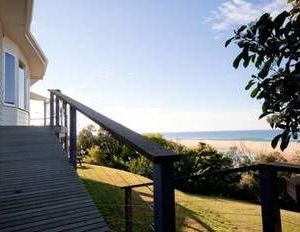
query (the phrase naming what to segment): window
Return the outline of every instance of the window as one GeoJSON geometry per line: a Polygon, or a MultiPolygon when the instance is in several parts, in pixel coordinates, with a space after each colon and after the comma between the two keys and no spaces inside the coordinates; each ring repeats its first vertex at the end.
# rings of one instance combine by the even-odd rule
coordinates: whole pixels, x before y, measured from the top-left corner
{"type": "Polygon", "coordinates": [[[25,65],[20,61],[19,60],[18,75],[18,107],[22,109],[26,109],[27,90],[26,72],[25,65]]]}
{"type": "Polygon", "coordinates": [[[12,55],[6,52],[5,53],[5,87],[4,91],[5,95],[4,98],[4,102],[10,104],[15,104],[15,57],[12,55]]]}

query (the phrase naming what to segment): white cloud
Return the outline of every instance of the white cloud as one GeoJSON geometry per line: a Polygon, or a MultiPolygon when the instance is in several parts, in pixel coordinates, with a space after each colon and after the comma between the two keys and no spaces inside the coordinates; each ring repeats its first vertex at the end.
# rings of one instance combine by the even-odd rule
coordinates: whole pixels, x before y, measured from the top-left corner
{"type": "Polygon", "coordinates": [[[257,3],[253,3],[253,1],[245,0],[227,0],[220,5],[215,11],[212,11],[212,16],[206,19],[205,21],[211,24],[211,28],[216,31],[223,31],[234,28],[235,26],[243,24],[248,23],[258,18],[262,13],[268,12],[272,15],[276,15],[280,12],[289,7],[286,0],[261,0],[257,3]]]}

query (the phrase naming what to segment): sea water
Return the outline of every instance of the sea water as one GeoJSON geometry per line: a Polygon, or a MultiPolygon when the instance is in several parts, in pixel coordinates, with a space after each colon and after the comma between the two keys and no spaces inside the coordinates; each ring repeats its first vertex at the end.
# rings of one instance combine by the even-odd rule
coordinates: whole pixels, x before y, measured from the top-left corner
{"type": "Polygon", "coordinates": [[[163,134],[166,139],[189,140],[193,140],[197,139],[204,140],[225,140],[256,141],[271,141],[274,137],[283,132],[280,130],[231,130],[233,131],[227,130],[229,131],[205,131],[183,132],[167,132],[163,133],[163,134]]]}

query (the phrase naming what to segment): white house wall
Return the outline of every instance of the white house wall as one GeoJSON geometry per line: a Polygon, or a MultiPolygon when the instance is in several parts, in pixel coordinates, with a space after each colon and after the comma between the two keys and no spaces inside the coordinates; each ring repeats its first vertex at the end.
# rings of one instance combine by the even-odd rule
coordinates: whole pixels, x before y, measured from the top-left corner
{"type": "MultiPolygon", "coordinates": [[[[16,92],[15,101],[15,106],[11,106],[4,103],[4,96],[3,98],[4,92],[4,61],[3,63],[4,56],[4,52],[8,52],[13,54],[16,58],[16,62],[17,66],[19,58],[25,65],[26,67],[26,74],[27,78],[31,76],[30,75],[28,69],[28,65],[26,60],[18,46],[12,41],[6,37],[1,36],[1,55],[0,68],[1,72],[0,85],[0,121],[0,125],[29,125],[29,84],[31,80],[27,79],[27,89],[26,104],[26,108],[25,110],[17,108],[18,102],[18,83],[16,78],[15,84],[15,94],[16,92]]],[[[17,67],[16,69],[16,77],[17,79],[17,67]]]]}
{"type": "MultiPolygon", "coordinates": [[[[1,126],[4,122],[2,121],[4,120],[3,117],[3,79],[1,75],[3,67],[2,55],[0,55],[0,124],[1,126]]],[[[0,22],[0,24],[0,54],[3,54],[3,39],[2,26],[0,22]]]]}

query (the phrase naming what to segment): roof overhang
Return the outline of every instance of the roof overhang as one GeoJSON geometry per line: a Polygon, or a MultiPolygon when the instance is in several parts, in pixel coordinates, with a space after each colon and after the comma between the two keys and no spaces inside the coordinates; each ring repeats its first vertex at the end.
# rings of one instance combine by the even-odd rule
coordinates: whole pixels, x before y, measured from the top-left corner
{"type": "Polygon", "coordinates": [[[35,93],[31,91],[30,94],[30,100],[41,101],[43,101],[48,102],[49,100],[50,99],[46,97],[39,94],[35,93]]]}
{"type": "Polygon", "coordinates": [[[33,4],[33,0],[0,0],[0,19],[2,27],[3,34],[17,44],[25,57],[29,67],[30,73],[30,83],[31,85],[37,81],[43,79],[46,69],[48,61],[43,52],[34,38],[30,31],[30,27],[32,16],[33,4]]]}

